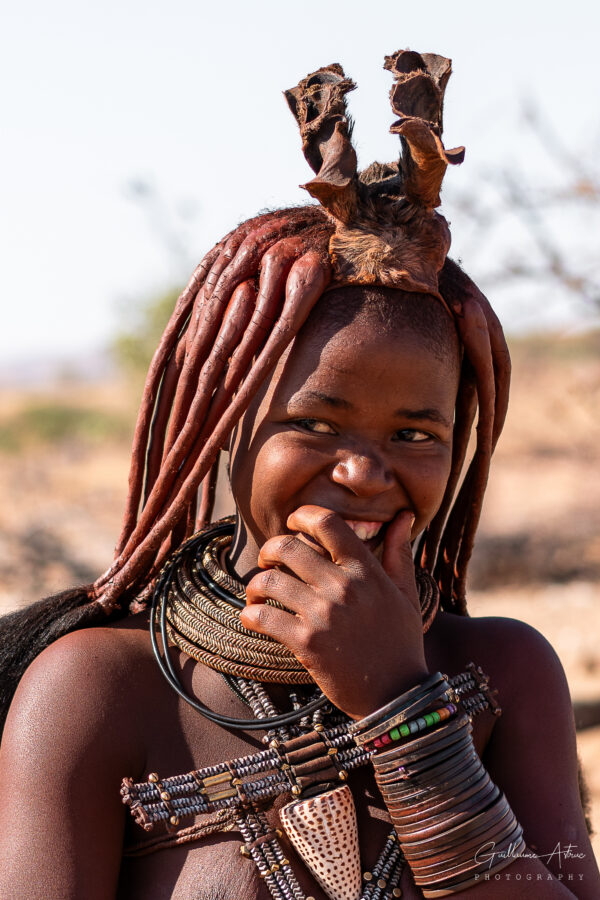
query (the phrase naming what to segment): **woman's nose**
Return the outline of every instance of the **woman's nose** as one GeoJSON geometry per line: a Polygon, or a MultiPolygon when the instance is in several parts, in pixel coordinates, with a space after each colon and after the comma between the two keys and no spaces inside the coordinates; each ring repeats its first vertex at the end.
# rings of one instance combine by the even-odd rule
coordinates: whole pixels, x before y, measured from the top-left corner
{"type": "Polygon", "coordinates": [[[367,497],[375,496],[390,489],[394,482],[394,476],[386,462],[378,453],[362,452],[346,452],[336,463],[333,469],[331,477],[334,482],[346,488],[356,495],[367,497]]]}

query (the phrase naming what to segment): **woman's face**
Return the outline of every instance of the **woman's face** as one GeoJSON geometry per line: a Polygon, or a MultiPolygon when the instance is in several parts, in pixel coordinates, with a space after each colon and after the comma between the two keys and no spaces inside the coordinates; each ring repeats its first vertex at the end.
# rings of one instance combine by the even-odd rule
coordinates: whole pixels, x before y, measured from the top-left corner
{"type": "Polygon", "coordinates": [[[288,516],[302,505],[316,505],[337,512],[376,554],[380,550],[386,526],[400,510],[410,510],[415,517],[413,538],[428,525],[440,506],[450,469],[454,412],[459,376],[458,353],[441,360],[413,329],[382,329],[370,316],[358,318],[338,331],[333,327],[303,330],[279,364],[265,389],[245,414],[232,440],[230,469],[232,489],[238,512],[238,524],[230,558],[240,578],[255,573],[258,550],[268,538],[291,531],[286,525],[288,516]]]}

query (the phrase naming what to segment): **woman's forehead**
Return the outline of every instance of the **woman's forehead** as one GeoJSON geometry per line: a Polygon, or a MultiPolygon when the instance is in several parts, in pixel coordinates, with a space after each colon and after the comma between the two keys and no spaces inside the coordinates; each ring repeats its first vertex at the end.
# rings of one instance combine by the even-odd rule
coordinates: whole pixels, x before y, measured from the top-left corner
{"type": "Polygon", "coordinates": [[[353,393],[367,388],[375,398],[383,387],[411,383],[413,391],[420,390],[419,380],[430,383],[441,379],[452,384],[458,381],[458,369],[456,351],[444,355],[432,347],[422,334],[399,323],[394,329],[382,330],[376,321],[368,318],[364,320],[356,318],[346,326],[306,330],[298,336],[279,363],[263,395],[263,410],[274,402],[286,404],[294,398],[322,395],[349,399],[353,393]]]}
{"type": "MultiPolygon", "coordinates": [[[[415,295],[387,288],[356,286],[329,291],[320,298],[307,321],[279,359],[273,371],[251,403],[245,417],[246,422],[262,417],[276,401],[285,403],[310,381],[314,385],[318,380],[320,390],[335,378],[339,391],[348,392],[353,381],[368,376],[362,360],[384,360],[383,349],[389,350],[392,363],[395,355],[402,356],[416,348],[425,373],[441,366],[445,377],[452,383],[458,380],[459,364],[459,344],[453,322],[440,302],[427,295],[415,295]]],[[[383,364],[371,377],[373,391],[377,390],[378,380],[397,378],[383,364]]]]}
{"type": "Polygon", "coordinates": [[[322,295],[301,330],[295,343],[301,345],[309,338],[323,345],[336,334],[346,335],[348,340],[354,340],[356,336],[351,326],[356,324],[365,335],[392,335],[400,342],[418,338],[442,359],[452,356],[458,358],[458,338],[454,322],[441,302],[431,295],[377,286],[351,286],[332,290],[322,295]]]}

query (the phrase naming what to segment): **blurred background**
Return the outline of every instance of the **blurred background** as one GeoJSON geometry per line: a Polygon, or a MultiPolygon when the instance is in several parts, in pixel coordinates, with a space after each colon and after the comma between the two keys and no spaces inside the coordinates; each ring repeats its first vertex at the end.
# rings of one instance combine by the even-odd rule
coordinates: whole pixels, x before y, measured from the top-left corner
{"type": "Polygon", "coordinates": [[[127,0],[95,2],[24,0],[3,12],[0,45],[2,153],[0,172],[1,297],[4,312],[0,340],[0,610],[7,611],[69,585],[93,580],[110,563],[124,501],[131,439],[144,370],[178,292],[201,255],[235,224],[262,209],[303,202],[306,196],[297,186],[309,179],[296,128],[280,92],[319,66],[339,61],[359,85],[349,98],[361,166],[398,154],[387,96],[391,78],[382,68],[383,55],[402,47],[441,53],[455,60],[445,110],[445,146],[467,145],[466,161],[446,175],[442,210],[452,224],[453,254],[488,294],[506,327],[514,360],[512,406],[493,469],[471,576],[470,612],[522,618],[547,635],[566,668],[579,726],[579,746],[593,798],[594,827],[600,830],[600,317],[600,116],[595,78],[600,6],[575,0],[566,7],[506,0],[502,5],[382,2],[322,3],[306,7],[272,2],[213,4],[127,0]]]}

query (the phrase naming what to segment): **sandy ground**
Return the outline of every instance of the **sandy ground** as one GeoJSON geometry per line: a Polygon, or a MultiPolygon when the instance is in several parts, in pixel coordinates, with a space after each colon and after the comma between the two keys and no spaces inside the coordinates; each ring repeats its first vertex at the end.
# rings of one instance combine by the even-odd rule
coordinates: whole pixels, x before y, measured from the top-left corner
{"type": "MultiPolygon", "coordinates": [[[[513,348],[515,374],[511,411],[495,461],[472,569],[469,606],[473,615],[499,615],[519,618],[539,629],[552,642],[564,665],[574,701],[600,700],[600,449],[600,348],[567,344],[552,349],[518,345],[513,348]]],[[[111,561],[126,490],[130,438],[122,437],[92,442],[66,438],[52,443],[31,439],[18,449],[0,451],[0,611],[6,611],[72,584],[93,580],[111,561]]],[[[118,383],[95,387],[71,385],[43,391],[45,403],[54,396],[62,403],[88,404],[97,409],[109,408],[133,419],[134,399],[118,383]]],[[[600,833],[600,730],[600,726],[578,732],[579,749],[592,794],[594,828],[600,833]]],[[[0,426],[8,424],[26,406],[38,402],[41,396],[0,390],[0,426]]],[[[600,859],[600,836],[594,838],[595,852],[600,859]]],[[[228,511],[225,499],[219,511],[228,511]]]]}

